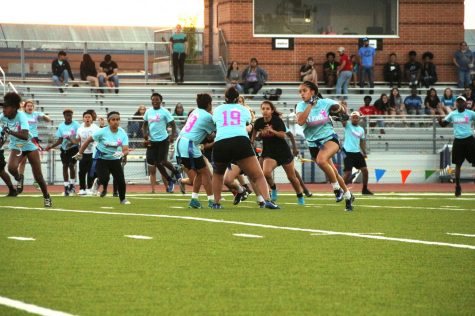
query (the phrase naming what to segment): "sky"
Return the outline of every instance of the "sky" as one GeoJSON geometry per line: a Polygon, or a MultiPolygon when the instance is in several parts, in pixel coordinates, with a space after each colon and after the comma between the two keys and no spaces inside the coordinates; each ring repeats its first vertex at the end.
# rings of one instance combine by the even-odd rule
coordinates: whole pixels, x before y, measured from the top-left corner
{"type": "MultiPolygon", "coordinates": [[[[66,1],[56,0],[17,0],[15,1],[2,1],[0,13],[0,23],[44,24],[89,25],[144,26],[173,26],[193,17],[197,27],[204,27],[203,17],[204,13],[204,0],[141,0],[117,1],[107,0],[103,1],[93,0],[66,1]]],[[[465,0],[465,29],[475,29],[475,0],[465,0]]]]}

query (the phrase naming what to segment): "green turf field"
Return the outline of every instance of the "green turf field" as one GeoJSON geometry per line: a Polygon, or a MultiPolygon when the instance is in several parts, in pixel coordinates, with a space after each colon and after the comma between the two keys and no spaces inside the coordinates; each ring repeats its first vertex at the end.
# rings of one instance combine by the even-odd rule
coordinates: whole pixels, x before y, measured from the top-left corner
{"type": "Polygon", "coordinates": [[[449,195],[378,195],[372,198],[357,197],[354,213],[344,212],[344,204],[335,204],[333,196],[325,195],[306,199],[307,207],[297,207],[294,195],[281,196],[278,201],[283,210],[258,209],[252,196],[237,207],[232,205],[230,196],[224,201],[224,210],[191,210],[187,208],[188,198],[178,195],[128,195],[132,205],[119,205],[117,198],[77,197],[53,197],[53,209],[42,209],[42,199],[38,197],[0,198],[0,315],[31,315],[20,309],[1,302],[2,297],[73,315],[347,315],[474,315],[475,308],[475,194],[456,199],[449,195]],[[147,236],[153,239],[133,239],[125,235],[147,236]],[[15,240],[8,237],[28,237],[36,240],[15,240]]]}

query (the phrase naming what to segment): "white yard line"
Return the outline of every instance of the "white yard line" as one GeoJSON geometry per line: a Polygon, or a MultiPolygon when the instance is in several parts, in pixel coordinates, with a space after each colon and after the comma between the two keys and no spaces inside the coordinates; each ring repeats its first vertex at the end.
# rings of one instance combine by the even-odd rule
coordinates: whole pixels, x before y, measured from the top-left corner
{"type": "Polygon", "coordinates": [[[470,237],[475,237],[475,234],[469,234],[453,233],[447,233],[447,235],[457,236],[470,237]]]}
{"type": "Polygon", "coordinates": [[[9,239],[23,241],[35,241],[35,238],[27,237],[20,237],[12,236],[7,238],[9,239]]]}
{"type": "Polygon", "coordinates": [[[262,228],[304,232],[333,234],[359,238],[372,239],[418,244],[440,246],[475,250],[475,245],[469,245],[440,242],[419,240],[414,239],[398,238],[381,236],[346,232],[340,232],[324,230],[304,228],[280,226],[245,222],[196,217],[158,214],[125,213],[100,211],[75,210],[55,208],[37,208],[13,206],[0,206],[0,208],[30,210],[38,210],[48,212],[57,212],[76,213],[89,214],[108,215],[123,216],[146,217],[164,218],[179,219],[215,223],[237,225],[262,228]]]}
{"type": "Polygon", "coordinates": [[[238,237],[253,238],[263,238],[263,236],[259,235],[248,234],[240,233],[236,233],[232,235],[238,237]]]}
{"type": "MultiPolygon", "coordinates": [[[[357,198],[355,203],[353,204],[356,212],[358,207],[374,208],[393,209],[399,209],[422,210],[426,210],[449,211],[464,211],[475,212],[475,209],[471,209],[453,208],[455,207],[449,208],[424,207],[412,206],[389,206],[375,205],[371,205],[359,204],[358,202],[358,198],[357,198]]],[[[314,206],[322,206],[339,207],[343,209],[344,208],[344,204],[338,203],[340,204],[335,203],[333,204],[307,204],[305,205],[314,206]]],[[[295,203],[282,203],[285,205],[298,205],[295,203]]]]}
{"type": "Polygon", "coordinates": [[[28,312],[33,314],[45,316],[73,316],[72,314],[61,312],[38,306],[32,304],[28,304],[17,300],[15,300],[0,296],[0,305],[8,306],[9,307],[28,312]]]}
{"type": "Polygon", "coordinates": [[[154,239],[152,238],[154,237],[139,235],[124,235],[124,237],[135,239],[148,240],[154,239]]]}

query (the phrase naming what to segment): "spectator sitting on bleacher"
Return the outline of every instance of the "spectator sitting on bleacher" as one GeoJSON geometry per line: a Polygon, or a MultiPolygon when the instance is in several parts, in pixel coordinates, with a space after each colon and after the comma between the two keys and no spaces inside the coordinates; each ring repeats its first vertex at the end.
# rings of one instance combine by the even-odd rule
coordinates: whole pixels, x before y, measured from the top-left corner
{"type": "Polygon", "coordinates": [[[397,83],[398,87],[401,87],[401,69],[400,65],[395,61],[397,57],[395,53],[391,53],[389,56],[389,61],[384,65],[383,70],[384,80],[388,82],[390,87],[393,87],[393,83],[397,83]]]}
{"type": "Polygon", "coordinates": [[[417,53],[414,51],[410,51],[408,55],[409,55],[409,60],[405,65],[404,67],[406,79],[409,85],[409,87],[418,87],[420,83],[421,72],[422,66],[417,60],[416,62],[417,53]]]}
{"type": "Polygon", "coordinates": [[[422,76],[422,84],[427,88],[436,83],[438,79],[437,76],[436,67],[433,63],[432,61],[434,57],[432,53],[430,52],[425,52],[422,56],[423,63],[422,68],[421,74],[422,76]]]}
{"type": "Polygon", "coordinates": [[[52,79],[54,85],[60,87],[59,90],[62,94],[65,91],[61,87],[63,83],[66,87],[69,83],[69,79],[74,80],[74,77],[69,63],[66,58],[67,55],[65,51],[58,51],[58,58],[53,60],[52,65],[52,75],[53,73],[52,79]]]}
{"type": "MultiPolygon", "coordinates": [[[[137,110],[129,120],[127,126],[127,132],[130,139],[139,138],[137,139],[142,139],[143,137],[143,129],[142,131],[143,123],[143,117],[147,109],[146,109],[145,105],[140,105],[137,110]]],[[[135,145],[135,143],[130,143],[135,145]]],[[[137,146],[132,146],[135,147],[137,146]]]]}
{"type": "Polygon", "coordinates": [[[173,112],[172,115],[175,120],[176,124],[176,131],[177,135],[178,135],[185,124],[187,119],[188,115],[184,110],[184,108],[182,104],[181,103],[177,103],[173,112]]]}
{"type": "Polygon", "coordinates": [[[258,66],[258,62],[256,58],[251,58],[249,66],[244,70],[242,74],[242,78],[244,83],[244,93],[248,95],[250,90],[252,87],[252,94],[256,94],[260,90],[267,80],[268,76],[267,72],[265,70],[258,66]]]}
{"type": "Polygon", "coordinates": [[[437,95],[437,91],[433,88],[432,88],[427,91],[427,95],[425,98],[424,102],[425,110],[425,114],[429,115],[442,114],[444,113],[442,109],[441,110],[442,105],[441,105],[439,97],[437,95]]]}
{"type": "Polygon", "coordinates": [[[404,104],[406,108],[406,112],[410,115],[419,115],[421,114],[422,106],[423,102],[421,97],[417,94],[417,89],[418,88],[414,87],[411,90],[411,95],[407,96],[404,100],[404,104]]]}
{"type": "Polygon", "coordinates": [[[227,88],[231,87],[235,87],[237,91],[241,94],[243,93],[243,89],[240,84],[239,82],[241,78],[241,73],[239,69],[238,63],[236,61],[232,61],[228,69],[226,77],[227,87],[227,88]]]}
{"type": "Polygon", "coordinates": [[[98,74],[98,78],[100,87],[109,86],[107,87],[114,88],[115,86],[115,94],[119,93],[119,86],[118,67],[117,63],[111,59],[111,55],[107,54],[104,58],[104,61],[101,62],[100,66],[103,71],[98,74]]]}
{"type": "MultiPolygon", "coordinates": [[[[83,54],[83,59],[80,65],[80,74],[81,80],[85,81],[89,81],[90,85],[95,87],[99,87],[99,82],[97,76],[97,71],[95,66],[95,62],[94,62],[89,54],[83,54]]],[[[97,91],[101,91],[103,90],[99,90],[97,91]]]]}
{"type": "Polygon", "coordinates": [[[470,81],[470,72],[474,65],[474,57],[466,42],[464,41],[460,43],[460,50],[456,51],[454,55],[453,62],[458,69],[458,88],[464,88],[469,85],[470,81]]]}
{"type": "Polygon", "coordinates": [[[456,98],[453,94],[453,92],[451,88],[446,88],[444,91],[443,95],[440,99],[441,105],[441,109],[443,113],[447,114],[455,110],[455,102],[456,98]]]}
{"type": "Polygon", "coordinates": [[[398,88],[392,88],[389,98],[389,102],[388,115],[400,115],[404,114],[405,110],[404,109],[404,104],[398,88]]]}
{"type": "MultiPolygon", "coordinates": [[[[376,115],[378,112],[375,106],[371,105],[372,97],[368,95],[364,97],[364,105],[360,107],[358,111],[363,115],[365,120],[368,120],[368,117],[376,115]]],[[[368,125],[371,127],[377,126],[375,122],[372,122],[368,125]]]]}
{"type": "Polygon", "coordinates": [[[474,110],[475,108],[474,97],[472,91],[469,87],[468,87],[464,89],[464,93],[461,95],[465,97],[466,101],[466,109],[470,110],[474,110]]]}
{"type": "Polygon", "coordinates": [[[323,65],[323,78],[326,85],[326,86],[330,88],[334,86],[336,82],[337,78],[337,69],[339,65],[339,63],[335,61],[335,55],[333,52],[329,52],[325,55],[327,60],[323,65]]]}
{"type": "Polygon", "coordinates": [[[300,71],[300,79],[302,82],[306,81],[310,81],[318,85],[318,80],[317,73],[316,69],[314,65],[314,61],[312,57],[308,57],[307,59],[307,63],[306,64],[301,66],[300,71]]]}
{"type": "MultiPolygon", "coordinates": [[[[387,95],[388,94],[382,93],[384,94],[381,94],[379,99],[375,101],[374,106],[376,109],[376,115],[387,115],[390,106],[389,103],[389,99],[387,95]]],[[[377,125],[381,128],[380,132],[382,133],[380,134],[385,134],[384,127],[385,124],[383,119],[381,118],[377,120],[377,125]]]]}

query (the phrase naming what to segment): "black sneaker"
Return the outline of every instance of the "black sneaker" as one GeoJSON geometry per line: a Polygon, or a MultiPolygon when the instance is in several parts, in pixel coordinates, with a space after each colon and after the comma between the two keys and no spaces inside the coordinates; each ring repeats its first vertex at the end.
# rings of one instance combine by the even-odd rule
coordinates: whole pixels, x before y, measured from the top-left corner
{"type": "Polygon", "coordinates": [[[114,192],[113,195],[113,197],[119,197],[119,193],[118,192],[114,192]]]}
{"type": "Polygon", "coordinates": [[[461,186],[459,185],[458,184],[455,188],[455,195],[456,197],[460,197],[462,192],[461,186]]]}
{"type": "Polygon", "coordinates": [[[7,193],[6,197],[16,197],[18,194],[16,189],[10,189],[8,195],[7,193]]]}
{"type": "Polygon", "coordinates": [[[248,195],[247,191],[244,190],[244,191],[240,193],[238,191],[234,197],[234,199],[233,204],[235,205],[239,204],[242,201],[246,199],[247,199],[247,195],[248,195]]]}
{"type": "Polygon", "coordinates": [[[354,202],[355,198],[353,195],[354,194],[351,194],[351,198],[347,200],[345,200],[346,208],[345,206],[345,211],[353,211],[352,203],[354,202]]]}
{"type": "Polygon", "coordinates": [[[179,185],[180,190],[182,194],[186,194],[186,190],[185,185],[182,181],[184,179],[180,178],[181,179],[177,180],[179,185]]]}
{"type": "Polygon", "coordinates": [[[303,192],[306,197],[312,197],[313,195],[313,193],[309,192],[311,191],[305,190],[303,192]]]}
{"type": "Polygon", "coordinates": [[[105,197],[107,195],[107,191],[105,190],[101,192],[100,195],[101,198],[105,197]]]}
{"type": "Polygon", "coordinates": [[[76,193],[75,189],[75,185],[73,184],[69,184],[68,190],[70,195],[75,195],[76,193]]]}
{"type": "Polygon", "coordinates": [[[334,190],[334,193],[336,198],[336,202],[341,202],[343,199],[343,195],[344,193],[342,189],[341,188],[339,189],[334,190]]]}
{"type": "Polygon", "coordinates": [[[52,207],[52,200],[50,196],[48,194],[48,197],[44,198],[44,207],[52,207]]]}
{"type": "Polygon", "coordinates": [[[371,190],[365,189],[363,189],[362,191],[362,195],[373,195],[375,194],[370,191],[371,190]]]}
{"type": "Polygon", "coordinates": [[[67,196],[65,197],[69,196],[69,188],[70,187],[66,186],[64,188],[64,196],[67,196]]]}
{"type": "Polygon", "coordinates": [[[16,188],[17,194],[21,194],[23,192],[24,180],[24,175],[20,174],[18,179],[16,188]]]}

